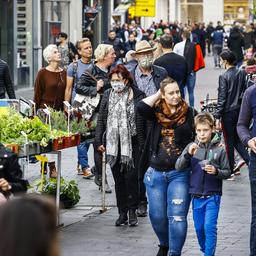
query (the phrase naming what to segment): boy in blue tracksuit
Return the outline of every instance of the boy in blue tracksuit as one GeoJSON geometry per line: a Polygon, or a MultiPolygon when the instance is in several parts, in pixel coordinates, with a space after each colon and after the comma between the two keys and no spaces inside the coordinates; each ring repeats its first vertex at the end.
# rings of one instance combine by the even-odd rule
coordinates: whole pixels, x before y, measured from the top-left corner
{"type": "Polygon", "coordinates": [[[177,161],[175,166],[177,170],[183,170],[189,167],[191,168],[190,187],[189,191],[191,195],[192,199],[193,219],[198,241],[201,249],[205,256],[213,256],[215,253],[217,238],[217,222],[220,205],[220,201],[222,193],[222,179],[226,179],[230,177],[231,173],[225,149],[220,143],[220,138],[217,136],[213,137],[214,120],[211,114],[202,112],[195,117],[195,127],[197,135],[196,141],[189,144],[184,150],[182,154],[177,161]]]}

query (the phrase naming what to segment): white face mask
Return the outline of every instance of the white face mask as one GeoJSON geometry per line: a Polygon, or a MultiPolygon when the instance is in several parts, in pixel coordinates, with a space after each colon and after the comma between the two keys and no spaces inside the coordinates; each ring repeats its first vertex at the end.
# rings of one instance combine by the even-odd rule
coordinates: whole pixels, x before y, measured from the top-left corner
{"type": "Polygon", "coordinates": [[[126,85],[125,86],[124,82],[120,81],[113,81],[112,80],[111,85],[114,91],[119,92],[123,91],[126,85]]]}
{"type": "Polygon", "coordinates": [[[153,62],[153,57],[149,56],[145,56],[145,57],[138,59],[138,63],[141,68],[150,68],[152,66],[153,62]]]}

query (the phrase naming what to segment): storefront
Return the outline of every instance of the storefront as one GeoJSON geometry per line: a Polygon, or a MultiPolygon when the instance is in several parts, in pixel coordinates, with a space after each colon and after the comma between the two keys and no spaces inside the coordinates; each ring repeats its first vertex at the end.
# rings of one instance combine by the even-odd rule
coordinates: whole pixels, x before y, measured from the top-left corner
{"type": "Polygon", "coordinates": [[[229,0],[224,0],[224,24],[227,25],[231,25],[235,22],[233,21],[238,21],[239,23],[244,24],[248,23],[249,19],[249,4],[250,4],[248,0],[239,0],[235,1],[229,0]]]}
{"type": "Polygon", "coordinates": [[[178,20],[185,24],[190,24],[194,22],[205,22],[206,24],[211,21],[215,24],[220,21],[226,25],[234,24],[233,23],[235,20],[242,24],[246,24],[251,21],[250,9],[252,9],[253,1],[251,0],[169,0],[170,4],[169,21],[178,20]]]}
{"type": "Polygon", "coordinates": [[[42,49],[50,43],[55,43],[57,36],[60,31],[66,32],[69,36],[71,40],[75,41],[82,37],[82,1],[72,0],[0,0],[0,57],[7,62],[10,67],[15,87],[18,88],[33,86],[35,77],[39,68],[42,66],[42,49]],[[76,15],[71,15],[71,13],[75,13],[76,15]]]}

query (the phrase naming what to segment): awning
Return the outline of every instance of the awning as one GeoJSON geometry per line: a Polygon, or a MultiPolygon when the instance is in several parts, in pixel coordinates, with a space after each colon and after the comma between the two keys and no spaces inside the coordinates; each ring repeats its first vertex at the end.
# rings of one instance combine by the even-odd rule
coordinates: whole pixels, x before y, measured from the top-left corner
{"type": "Polygon", "coordinates": [[[112,16],[118,16],[123,14],[127,12],[127,11],[131,5],[131,3],[126,3],[128,4],[120,4],[116,7],[112,13],[112,16]]]}

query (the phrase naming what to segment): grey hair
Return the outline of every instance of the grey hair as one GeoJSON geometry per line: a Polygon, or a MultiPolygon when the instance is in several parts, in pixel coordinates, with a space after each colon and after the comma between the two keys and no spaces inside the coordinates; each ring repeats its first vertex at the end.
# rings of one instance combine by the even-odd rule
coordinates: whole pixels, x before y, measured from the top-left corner
{"type": "Polygon", "coordinates": [[[43,51],[43,56],[45,61],[48,63],[50,62],[51,58],[52,55],[54,50],[58,48],[57,47],[55,44],[49,44],[43,51]]]}
{"type": "Polygon", "coordinates": [[[104,60],[104,59],[109,52],[113,49],[114,50],[113,46],[108,44],[99,44],[95,50],[94,52],[95,58],[95,60],[99,62],[104,60]]]}

